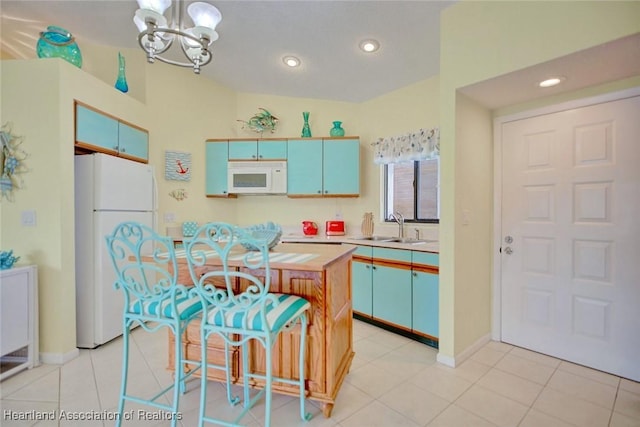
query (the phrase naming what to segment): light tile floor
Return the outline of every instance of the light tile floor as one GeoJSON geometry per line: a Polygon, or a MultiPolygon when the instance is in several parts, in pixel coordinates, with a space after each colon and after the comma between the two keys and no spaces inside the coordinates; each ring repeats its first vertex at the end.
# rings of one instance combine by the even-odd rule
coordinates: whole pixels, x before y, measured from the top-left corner
{"type": "MultiPolygon", "coordinates": [[[[324,418],[317,402],[309,401],[307,408],[314,416],[308,423],[300,422],[297,399],[274,394],[272,424],[276,427],[302,426],[317,427],[393,427],[397,426],[460,427],[483,427],[506,426],[530,427],[599,426],[621,427],[640,426],[640,384],[502,343],[491,342],[454,370],[436,362],[435,349],[356,320],[354,326],[355,359],[339,394],[331,418],[324,418]]],[[[60,414],[110,416],[116,408],[121,366],[121,338],[94,350],[82,350],[79,357],[62,366],[45,365],[17,374],[1,383],[0,426],[111,426],[114,421],[60,420],[60,414]],[[57,415],[54,421],[32,421],[10,420],[9,414],[53,412],[57,415]]],[[[167,369],[166,333],[148,334],[138,328],[133,334],[131,368],[133,390],[158,389],[172,381],[167,369]]],[[[196,426],[199,401],[199,381],[192,381],[181,401],[181,426],[196,426]]],[[[208,408],[229,417],[238,412],[227,405],[221,383],[209,382],[208,408]]],[[[169,422],[160,418],[161,414],[153,408],[142,412],[148,419],[140,419],[136,411],[144,408],[130,403],[126,409],[134,411],[133,420],[122,425],[129,426],[168,426],[169,422]]],[[[264,426],[263,407],[259,405],[245,417],[248,427],[264,426]]]]}

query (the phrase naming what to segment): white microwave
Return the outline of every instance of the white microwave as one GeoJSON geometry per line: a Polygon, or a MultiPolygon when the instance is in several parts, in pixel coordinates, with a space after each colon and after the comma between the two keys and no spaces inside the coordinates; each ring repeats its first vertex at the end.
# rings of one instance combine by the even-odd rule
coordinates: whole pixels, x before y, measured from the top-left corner
{"type": "Polygon", "coordinates": [[[232,194],[286,194],[287,190],[287,161],[229,161],[227,174],[228,178],[228,192],[232,194]]]}

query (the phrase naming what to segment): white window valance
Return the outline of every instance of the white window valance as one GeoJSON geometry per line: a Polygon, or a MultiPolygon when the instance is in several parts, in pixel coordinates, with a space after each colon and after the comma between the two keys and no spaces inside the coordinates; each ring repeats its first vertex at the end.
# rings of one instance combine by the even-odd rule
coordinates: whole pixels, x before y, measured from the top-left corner
{"type": "Polygon", "coordinates": [[[371,145],[374,147],[374,163],[380,164],[399,163],[420,160],[432,159],[439,156],[439,128],[433,128],[429,129],[420,129],[417,131],[390,137],[380,138],[371,145]]]}

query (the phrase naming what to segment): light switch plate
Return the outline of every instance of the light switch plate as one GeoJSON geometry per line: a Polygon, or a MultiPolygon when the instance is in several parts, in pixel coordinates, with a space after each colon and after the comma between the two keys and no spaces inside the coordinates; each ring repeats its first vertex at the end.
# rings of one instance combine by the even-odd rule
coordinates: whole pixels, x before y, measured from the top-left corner
{"type": "Polygon", "coordinates": [[[36,211],[34,210],[26,210],[21,212],[21,225],[24,226],[36,226],[36,211]]]}

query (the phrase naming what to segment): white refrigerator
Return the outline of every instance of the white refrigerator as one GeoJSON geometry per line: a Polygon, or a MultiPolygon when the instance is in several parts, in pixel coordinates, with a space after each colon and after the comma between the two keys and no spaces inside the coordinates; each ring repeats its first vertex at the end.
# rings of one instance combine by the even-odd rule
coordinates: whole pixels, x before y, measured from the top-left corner
{"type": "Polygon", "coordinates": [[[154,229],[156,210],[156,189],[152,166],[104,154],[89,154],[75,156],[75,214],[76,320],[77,348],[94,348],[122,335],[123,291],[114,289],[115,276],[104,236],[112,233],[117,224],[126,221],[137,221],[154,229]]]}

